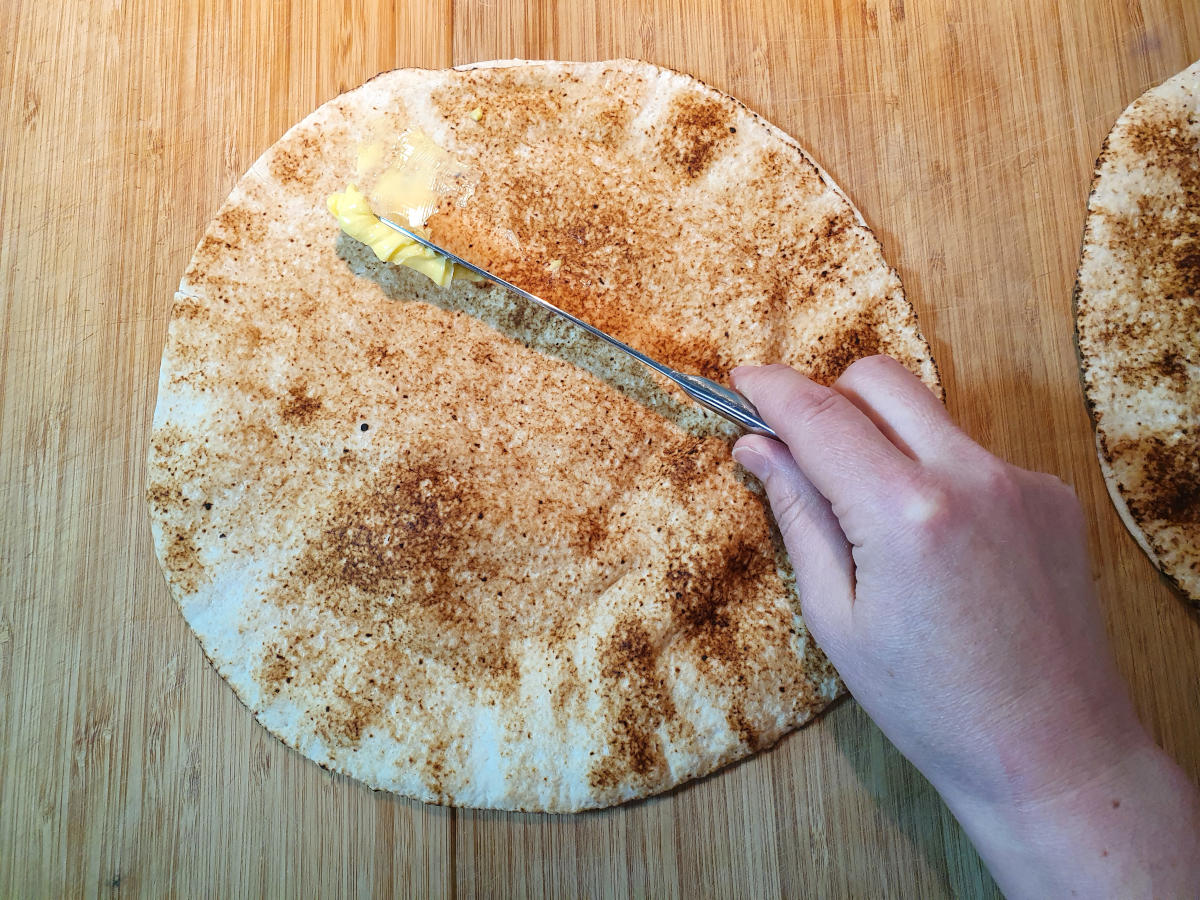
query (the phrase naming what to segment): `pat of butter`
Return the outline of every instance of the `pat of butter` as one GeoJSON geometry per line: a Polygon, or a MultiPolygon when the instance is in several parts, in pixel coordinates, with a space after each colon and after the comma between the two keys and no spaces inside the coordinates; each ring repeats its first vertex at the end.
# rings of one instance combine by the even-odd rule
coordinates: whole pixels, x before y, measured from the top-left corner
{"type": "MultiPolygon", "coordinates": [[[[480,281],[479,277],[453,263],[382,223],[374,213],[366,196],[351,183],[344,192],[330,195],[326,203],[342,230],[351,237],[369,246],[381,261],[405,265],[427,276],[436,284],[443,287],[456,280],[480,281]]],[[[410,226],[414,231],[426,237],[425,229],[421,225],[410,226]]]]}
{"type": "Polygon", "coordinates": [[[460,163],[418,128],[409,128],[397,137],[386,139],[377,131],[376,138],[358,148],[356,181],[365,188],[361,191],[352,183],[343,193],[330,195],[327,206],[348,235],[370,246],[380,260],[405,265],[423,273],[441,287],[455,280],[482,281],[477,276],[383,224],[375,214],[375,210],[426,237],[424,226],[444,198],[454,197],[458,206],[463,207],[474,191],[478,175],[460,163]]]}
{"type": "Polygon", "coordinates": [[[483,116],[483,112],[481,107],[475,107],[469,114],[470,118],[477,122],[481,121],[483,116]]]}
{"type": "Polygon", "coordinates": [[[386,150],[383,141],[375,141],[359,147],[357,159],[357,172],[360,178],[363,174],[373,170],[380,166],[383,161],[386,150]]]}
{"type": "Polygon", "coordinates": [[[389,141],[379,138],[359,147],[357,162],[356,184],[361,185],[372,209],[414,228],[423,227],[443,199],[456,197],[458,206],[464,206],[473,192],[477,177],[467,166],[461,164],[419,128],[410,128],[389,141]]]}

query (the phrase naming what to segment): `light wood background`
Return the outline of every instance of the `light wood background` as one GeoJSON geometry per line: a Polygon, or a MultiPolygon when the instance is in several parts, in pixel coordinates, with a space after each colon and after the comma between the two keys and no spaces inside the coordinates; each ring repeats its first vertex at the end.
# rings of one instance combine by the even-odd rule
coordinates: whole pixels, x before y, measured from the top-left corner
{"type": "Polygon", "coordinates": [[[1055,472],[1075,485],[1090,516],[1095,577],[1115,649],[1145,723],[1196,780],[1200,772],[1200,624],[1158,577],[1116,518],[1098,472],[1073,357],[1070,296],[1092,163],[1112,120],[1141,91],[1200,57],[1200,5],[1190,0],[946,0],[615,0],[611,3],[442,0],[316,4],[214,0],[190,3],[0,0],[0,299],[0,499],[0,896],[625,895],[992,896],[996,889],[940,799],[850,701],[761,756],[663,798],[601,813],[559,818],[427,808],[326,773],[266,735],[209,666],[167,593],[151,551],[143,489],[144,459],[170,297],[205,223],[252,159],[314,106],[384,69],[509,57],[583,59],[630,55],[685,70],[736,96],[799,138],[858,203],[899,269],[943,370],[952,411],[981,442],[1022,465],[1055,472]]]}

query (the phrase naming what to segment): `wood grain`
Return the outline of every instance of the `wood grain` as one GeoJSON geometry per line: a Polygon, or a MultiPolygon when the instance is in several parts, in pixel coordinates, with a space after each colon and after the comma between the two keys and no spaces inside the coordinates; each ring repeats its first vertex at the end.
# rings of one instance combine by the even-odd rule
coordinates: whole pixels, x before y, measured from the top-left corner
{"type": "Polygon", "coordinates": [[[518,816],[431,808],[371,792],[299,758],[260,729],[208,665],[166,591],[149,545],[142,468],[171,294],[201,230],[242,171],[287,127],[324,100],[384,69],[518,56],[589,59],[632,55],[689,72],[734,95],[800,139],[851,195],[881,237],[935,346],[954,414],[974,436],[1015,463],[1057,473],[1075,485],[1089,514],[1095,577],[1118,659],[1145,723],[1195,780],[1200,778],[1200,624],[1160,580],[1113,513],[1098,472],[1073,356],[1070,295],[1092,162],[1113,119],[1141,91],[1200,57],[1200,7],[1184,0],[966,2],[787,0],[616,0],[608,4],[471,0],[323,5],[256,2],[39,4],[8,0],[0,17],[0,149],[0,498],[0,896],[129,895],[530,895],[649,896],[841,895],[992,896],[996,889],[941,801],[851,701],[771,751],[660,799],[578,817],[518,816]]]}

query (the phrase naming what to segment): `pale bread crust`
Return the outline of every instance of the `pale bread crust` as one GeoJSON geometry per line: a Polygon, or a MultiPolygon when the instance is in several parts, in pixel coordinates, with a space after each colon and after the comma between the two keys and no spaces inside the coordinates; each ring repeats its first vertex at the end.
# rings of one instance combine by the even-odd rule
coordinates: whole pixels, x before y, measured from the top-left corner
{"type": "Polygon", "coordinates": [[[1094,424],[1101,469],[1117,510],[1138,544],[1192,604],[1200,605],[1200,61],[1135,100],[1116,121],[1096,165],[1075,295],[1077,338],[1083,383],[1094,424]]]}
{"type": "Polygon", "coordinates": [[[375,786],[432,803],[563,812],[618,803],[671,788],[766,746],[818,713],[843,687],[803,626],[792,578],[759,490],[728,454],[735,433],[640,371],[493,290],[463,284],[443,292],[415,273],[378,264],[363,246],[339,237],[322,201],[352,175],[356,147],[377,129],[415,125],[484,174],[470,205],[441,211],[431,222],[435,238],[681,369],[722,378],[733,365],[784,360],[830,382],[851,360],[877,351],[895,354],[940,393],[935,366],[897,279],[858,213],[793,141],[733,100],[681,74],[628,60],[594,64],[505,62],[462,70],[388,72],[320,107],[266,152],[239,183],[202,240],[177,292],[160,379],[148,476],[154,543],[172,591],[215,666],[266,728],[313,760],[375,786]]]}

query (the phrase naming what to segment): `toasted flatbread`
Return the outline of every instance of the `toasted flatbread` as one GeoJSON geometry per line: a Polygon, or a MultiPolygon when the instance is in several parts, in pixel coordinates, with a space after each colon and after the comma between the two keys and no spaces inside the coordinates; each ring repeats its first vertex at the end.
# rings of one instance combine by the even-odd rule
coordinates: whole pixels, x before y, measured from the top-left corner
{"type": "Polygon", "coordinates": [[[1116,121],[1096,165],[1076,289],[1077,338],[1083,382],[1094,425],[1101,467],[1113,502],[1134,537],[1158,567],[1193,604],[1200,605],[1200,61],[1135,100],[1116,121]]]}
{"type": "Polygon", "coordinates": [[[783,360],[829,382],[857,357],[886,351],[940,390],[928,346],[877,241],[841,191],[790,138],[733,100],[687,76],[635,61],[580,64],[507,62],[447,71],[395,70],[323,105],[268,150],[238,184],[200,242],[176,296],[161,373],[148,476],[154,542],[172,592],[211,661],[264,726],[312,760],[375,786],[432,803],[567,812],[650,796],[765,747],[824,708],[843,688],[804,627],[792,577],[759,488],[730,458],[735,431],[632,364],[496,289],[462,282],[442,290],[413,271],[379,263],[365,247],[339,234],[324,201],[354,174],[356,147],[380,132],[417,127],[481,176],[469,203],[440,210],[429,223],[434,239],[681,370],[723,379],[733,365],[783,360]]]}

